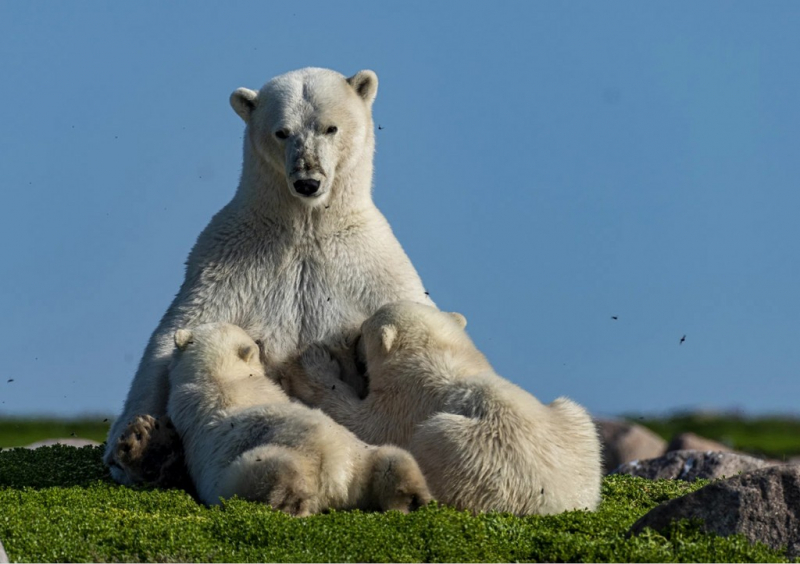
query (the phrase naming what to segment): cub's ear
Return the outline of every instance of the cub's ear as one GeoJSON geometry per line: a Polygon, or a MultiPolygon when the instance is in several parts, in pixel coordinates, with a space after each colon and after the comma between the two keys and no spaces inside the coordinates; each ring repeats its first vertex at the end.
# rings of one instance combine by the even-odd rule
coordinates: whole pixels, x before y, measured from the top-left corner
{"type": "Polygon", "coordinates": [[[371,106],[376,96],[378,87],[378,79],[376,74],[370,70],[361,70],[353,76],[347,79],[347,81],[360,97],[370,106],[371,106]]]}
{"type": "Polygon", "coordinates": [[[397,330],[395,326],[391,325],[385,325],[380,328],[381,347],[384,353],[388,353],[391,351],[397,335],[397,330]]]}
{"type": "Polygon", "coordinates": [[[464,330],[467,325],[467,320],[465,316],[459,313],[455,312],[448,312],[448,316],[449,315],[456,321],[459,326],[464,330]]]}
{"type": "Polygon", "coordinates": [[[238,356],[244,361],[249,363],[257,352],[258,352],[258,348],[250,345],[241,345],[238,350],[238,356]]]}
{"type": "Polygon", "coordinates": [[[187,346],[193,342],[193,335],[191,331],[187,329],[180,329],[175,332],[174,337],[175,344],[178,349],[182,351],[186,349],[187,346]]]}
{"type": "Polygon", "coordinates": [[[249,123],[250,118],[256,104],[258,93],[255,91],[245,88],[239,88],[230,95],[230,103],[235,112],[242,118],[245,123],[249,123]]]}

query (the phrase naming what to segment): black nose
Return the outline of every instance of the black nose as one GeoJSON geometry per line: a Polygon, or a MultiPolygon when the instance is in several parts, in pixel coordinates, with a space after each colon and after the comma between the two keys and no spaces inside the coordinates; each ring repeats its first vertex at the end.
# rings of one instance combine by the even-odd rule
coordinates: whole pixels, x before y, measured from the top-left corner
{"type": "Polygon", "coordinates": [[[302,179],[294,182],[293,185],[296,192],[304,196],[310,196],[314,194],[318,191],[320,186],[320,182],[316,180],[310,179],[302,179]]]}

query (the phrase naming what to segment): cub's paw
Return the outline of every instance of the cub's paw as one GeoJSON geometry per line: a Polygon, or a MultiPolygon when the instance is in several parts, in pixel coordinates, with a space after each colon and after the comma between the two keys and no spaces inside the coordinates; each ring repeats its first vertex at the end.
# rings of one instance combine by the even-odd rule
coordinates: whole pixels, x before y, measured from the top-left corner
{"type": "Polygon", "coordinates": [[[396,510],[405,513],[416,510],[432,501],[432,496],[422,473],[413,457],[407,451],[394,447],[384,446],[378,448],[374,455],[373,481],[372,486],[377,499],[373,500],[382,511],[396,510]]]}
{"type": "Polygon", "coordinates": [[[419,488],[421,489],[407,491],[402,489],[396,491],[394,495],[384,500],[382,507],[384,511],[396,510],[406,514],[416,510],[426,505],[432,501],[432,497],[427,488],[419,488]]]}
{"type": "Polygon", "coordinates": [[[301,354],[300,359],[300,363],[304,372],[311,381],[322,384],[330,382],[333,383],[340,380],[341,368],[338,361],[333,357],[329,349],[325,346],[321,344],[312,344],[305,349],[301,354]]]}
{"type": "Polygon", "coordinates": [[[273,509],[279,510],[292,516],[301,517],[310,515],[314,510],[313,495],[305,488],[296,484],[284,483],[276,487],[270,495],[269,504],[273,509]]]}
{"type": "Polygon", "coordinates": [[[325,346],[317,343],[308,347],[296,357],[285,365],[281,371],[280,382],[285,391],[290,395],[313,407],[317,407],[325,396],[342,383],[339,379],[340,368],[338,363],[331,355],[325,346]]]}
{"type": "Polygon", "coordinates": [[[339,378],[351,388],[358,398],[363,400],[369,394],[369,377],[367,373],[364,347],[359,329],[345,332],[337,338],[328,343],[331,356],[337,361],[340,367],[339,378]]]}

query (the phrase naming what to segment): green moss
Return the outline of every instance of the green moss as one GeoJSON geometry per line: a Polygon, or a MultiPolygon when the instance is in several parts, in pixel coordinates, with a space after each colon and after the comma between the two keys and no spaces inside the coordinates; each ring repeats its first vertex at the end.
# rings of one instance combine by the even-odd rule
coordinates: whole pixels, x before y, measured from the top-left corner
{"type": "Polygon", "coordinates": [[[27,487],[39,488],[50,487],[87,486],[101,480],[112,483],[109,475],[101,460],[102,448],[89,446],[80,448],[57,445],[30,450],[20,447],[0,452],[0,487],[22,488],[27,487]]]}
{"type": "Polygon", "coordinates": [[[308,561],[399,561],[631,561],[786,561],[782,556],[761,546],[751,546],[740,538],[721,539],[684,523],[661,535],[650,531],[636,538],[624,537],[629,525],[655,505],[701,487],[704,483],[654,482],[622,475],[604,479],[603,502],[597,512],[571,512],[556,516],[520,518],[505,514],[473,515],[434,504],[410,515],[395,513],[332,512],[297,520],[258,504],[234,499],[221,507],[205,508],[183,491],[124,487],[112,484],[101,463],[102,448],[74,448],[58,446],[31,451],[18,449],[0,453],[0,536],[12,561],[308,561]]]}

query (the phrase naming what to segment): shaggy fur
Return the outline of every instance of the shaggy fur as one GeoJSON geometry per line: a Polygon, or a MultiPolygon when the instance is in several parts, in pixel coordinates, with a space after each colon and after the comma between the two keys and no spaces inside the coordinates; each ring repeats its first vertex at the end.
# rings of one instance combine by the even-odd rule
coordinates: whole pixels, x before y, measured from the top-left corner
{"type": "Polygon", "coordinates": [[[168,413],[183,441],[187,465],[200,499],[209,505],[236,495],[251,500],[260,501],[293,515],[304,516],[329,508],[353,508],[409,511],[429,502],[431,498],[419,467],[409,453],[399,448],[369,446],[321,412],[290,401],[278,384],[267,378],[259,357],[258,345],[240,328],[226,323],[211,323],[175,333],[176,352],[170,371],[171,386],[168,413]]]}
{"type": "MultiPolygon", "coordinates": [[[[136,432],[126,426],[137,416],[160,417],[166,412],[169,362],[173,347],[172,336],[177,329],[214,321],[232,322],[269,345],[268,355],[279,361],[304,346],[355,328],[383,304],[401,299],[431,303],[414,268],[371,198],[374,140],[371,108],[379,84],[373,71],[362,71],[347,79],[332,70],[307,68],[273,78],[258,92],[240,87],[231,97],[231,106],[245,122],[244,161],[240,184],[232,201],[219,211],[200,235],[188,258],[184,283],[152,335],[133,379],[123,411],[110,430],[104,459],[116,481],[127,484],[145,479],[122,449],[136,440],[136,432]],[[296,186],[297,182],[319,181],[317,193],[304,196],[296,186]]],[[[348,383],[358,388],[364,384],[355,374],[347,374],[348,383]]]]}
{"type": "Polygon", "coordinates": [[[517,514],[551,514],[573,509],[595,509],[599,501],[601,477],[600,447],[594,424],[583,408],[563,397],[546,406],[519,387],[498,376],[464,331],[466,321],[462,315],[441,312],[431,307],[408,301],[384,306],[362,324],[360,344],[348,353],[363,357],[369,378],[369,395],[362,401],[353,389],[339,380],[340,371],[336,356],[348,356],[345,346],[331,349],[315,344],[282,369],[281,382],[291,393],[307,403],[319,407],[366,442],[378,444],[390,443],[409,449],[421,467],[434,496],[442,502],[473,511],[502,511],[517,514]]]}

